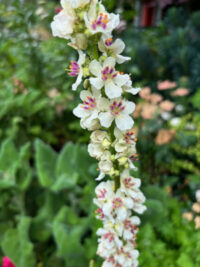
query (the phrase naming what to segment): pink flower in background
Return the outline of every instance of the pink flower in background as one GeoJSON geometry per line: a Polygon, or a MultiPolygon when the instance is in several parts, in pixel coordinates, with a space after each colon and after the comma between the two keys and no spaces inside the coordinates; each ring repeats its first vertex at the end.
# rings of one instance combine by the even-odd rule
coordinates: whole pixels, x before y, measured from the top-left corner
{"type": "Polygon", "coordinates": [[[173,139],[176,133],[175,130],[171,129],[173,130],[160,129],[158,132],[157,137],[155,139],[155,143],[159,145],[167,144],[170,143],[173,139]]]}
{"type": "Polygon", "coordinates": [[[151,94],[150,99],[150,101],[154,104],[156,104],[162,101],[163,97],[161,95],[157,94],[151,94]]]}
{"type": "Polygon", "coordinates": [[[7,257],[6,256],[3,258],[3,262],[2,267],[16,267],[12,261],[7,257]]]}
{"type": "Polygon", "coordinates": [[[57,14],[61,12],[62,10],[62,8],[58,6],[55,8],[55,13],[57,14]]]}
{"type": "Polygon", "coordinates": [[[173,102],[167,100],[160,103],[160,108],[165,111],[169,111],[168,112],[173,110],[173,109],[175,105],[173,102]]]}
{"type": "Polygon", "coordinates": [[[142,108],[141,115],[143,119],[148,119],[146,120],[151,119],[154,117],[154,116],[156,112],[157,108],[157,106],[153,104],[145,103],[142,108]]]}
{"type": "Polygon", "coordinates": [[[133,114],[134,119],[135,118],[138,118],[140,115],[142,108],[142,104],[138,103],[136,106],[135,110],[133,114]]]}
{"type": "Polygon", "coordinates": [[[177,84],[176,82],[172,82],[168,80],[164,81],[159,81],[157,87],[158,85],[158,90],[166,90],[174,88],[178,85],[177,84]]]}
{"type": "Polygon", "coordinates": [[[150,87],[146,87],[142,88],[142,89],[139,93],[140,97],[144,99],[149,100],[151,92],[151,91],[150,87]]]}
{"type": "Polygon", "coordinates": [[[186,88],[179,88],[170,94],[173,96],[185,96],[189,94],[189,90],[186,88]]]}

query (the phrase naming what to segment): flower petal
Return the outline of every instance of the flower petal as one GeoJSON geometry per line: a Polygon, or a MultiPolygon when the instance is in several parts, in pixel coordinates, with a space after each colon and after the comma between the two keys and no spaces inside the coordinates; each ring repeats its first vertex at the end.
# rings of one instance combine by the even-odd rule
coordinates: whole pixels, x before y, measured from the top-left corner
{"type": "Polygon", "coordinates": [[[93,120],[97,119],[98,117],[98,111],[97,110],[93,110],[89,117],[88,117],[86,122],[87,124],[91,124],[93,120]]]}
{"type": "Polygon", "coordinates": [[[131,88],[125,91],[132,94],[132,95],[136,95],[137,93],[141,91],[141,88],[131,88]]]}
{"type": "Polygon", "coordinates": [[[110,16],[110,21],[107,25],[107,31],[109,32],[116,28],[119,24],[120,23],[120,19],[119,14],[115,15],[117,14],[111,13],[110,16]]]}
{"type": "Polygon", "coordinates": [[[110,112],[101,112],[99,115],[100,124],[104,127],[108,128],[109,127],[110,127],[114,118],[111,116],[110,112]]]}
{"type": "Polygon", "coordinates": [[[122,93],[122,88],[118,86],[115,85],[112,80],[110,80],[106,82],[105,85],[105,92],[108,97],[108,98],[112,99],[113,98],[120,97],[122,93]]]}
{"type": "Polygon", "coordinates": [[[85,61],[86,55],[80,50],[78,50],[79,56],[78,62],[77,62],[80,67],[84,62],[85,64],[85,61]]]}
{"type": "Polygon", "coordinates": [[[83,90],[82,92],[81,90],[80,97],[82,101],[87,100],[87,97],[92,97],[92,93],[91,95],[90,91],[86,90],[83,90]]]}
{"type": "Polygon", "coordinates": [[[96,89],[100,90],[104,85],[104,83],[102,79],[100,78],[91,78],[89,79],[91,84],[91,85],[95,87],[96,89]]]}
{"type": "Polygon", "coordinates": [[[135,103],[128,101],[125,102],[125,107],[124,112],[128,114],[130,114],[134,112],[135,108],[135,103]]]}
{"type": "Polygon", "coordinates": [[[104,61],[103,68],[108,67],[106,66],[113,67],[114,68],[116,63],[115,59],[113,57],[109,57],[104,61]]]}
{"type": "Polygon", "coordinates": [[[123,137],[123,132],[116,127],[115,127],[114,131],[114,135],[116,139],[121,140],[119,139],[123,140],[124,136],[123,137]]]}
{"type": "Polygon", "coordinates": [[[84,109],[82,104],[80,104],[73,110],[73,114],[79,118],[84,118],[90,115],[90,112],[91,111],[87,110],[84,109]]]}
{"type": "Polygon", "coordinates": [[[129,116],[124,114],[124,115],[119,116],[115,118],[116,124],[119,129],[123,131],[123,130],[127,130],[131,129],[134,123],[133,119],[129,116]]]}
{"type": "Polygon", "coordinates": [[[117,54],[121,54],[125,48],[125,43],[120,39],[116,39],[116,41],[112,44],[112,48],[115,52],[117,54]]]}
{"type": "Polygon", "coordinates": [[[121,55],[117,55],[116,60],[117,63],[120,64],[121,64],[127,61],[131,60],[131,57],[126,57],[121,55]]]}
{"type": "Polygon", "coordinates": [[[117,209],[116,214],[117,212],[117,218],[121,221],[125,220],[127,215],[127,209],[124,207],[120,207],[122,208],[117,209]]]}
{"type": "Polygon", "coordinates": [[[108,99],[102,97],[99,102],[99,107],[100,111],[107,111],[109,109],[110,103],[108,99]]]}
{"type": "Polygon", "coordinates": [[[76,81],[72,86],[72,90],[75,91],[76,91],[79,85],[81,84],[82,80],[82,75],[83,77],[82,71],[81,71],[78,76],[76,81]]]}
{"type": "Polygon", "coordinates": [[[133,208],[134,211],[140,214],[145,213],[143,212],[147,209],[146,206],[145,206],[141,204],[135,204],[135,206],[133,208]]]}
{"type": "Polygon", "coordinates": [[[124,75],[118,74],[113,80],[117,85],[121,87],[122,86],[126,84],[130,79],[130,76],[127,74],[124,75]]]}
{"type": "Polygon", "coordinates": [[[102,172],[101,171],[96,179],[96,181],[100,181],[100,180],[104,179],[105,175],[106,174],[102,172]]]}
{"type": "Polygon", "coordinates": [[[89,69],[92,74],[97,77],[100,76],[101,76],[102,67],[101,65],[97,60],[93,60],[89,65],[89,69]]]}
{"type": "Polygon", "coordinates": [[[106,52],[106,48],[104,42],[104,41],[102,38],[98,43],[98,47],[101,52],[106,52]]]}

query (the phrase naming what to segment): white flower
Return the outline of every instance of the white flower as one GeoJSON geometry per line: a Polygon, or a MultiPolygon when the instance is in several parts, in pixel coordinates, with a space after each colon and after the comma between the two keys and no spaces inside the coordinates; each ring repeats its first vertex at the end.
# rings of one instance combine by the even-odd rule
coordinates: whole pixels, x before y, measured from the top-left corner
{"type": "Polygon", "coordinates": [[[135,146],[136,144],[136,138],[135,133],[133,129],[126,131],[120,131],[116,126],[114,130],[115,140],[114,145],[116,152],[120,153],[125,152],[125,154],[127,150],[131,148],[134,155],[136,152],[135,146]]]}
{"type": "Polygon", "coordinates": [[[79,56],[78,62],[74,61],[71,61],[71,66],[70,64],[69,69],[65,69],[69,71],[68,74],[72,77],[74,77],[78,76],[76,81],[72,86],[72,90],[75,91],[80,84],[81,84],[83,75],[83,71],[82,66],[85,62],[86,56],[81,50],[78,50],[79,56]]]}
{"type": "MultiPolygon", "coordinates": [[[[103,258],[106,258],[111,256],[111,255],[116,253],[116,248],[113,246],[108,249],[106,245],[109,243],[107,242],[102,242],[98,245],[97,254],[103,258]]],[[[110,238],[112,238],[111,236],[110,238]]]]}
{"type": "Polygon", "coordinates": [[[134,164],[138,159],[138,157],[136,153],[136,144],[123,144],[125,143],[118,141],[120,142],[116,142],[115,146],[116,152],[117,150],[120,151],[120,150],[123,152],[119,152],[115,154],[115,159],[117,159],[120,165],[124,165],[126,163],[130,164],[127,166],[131,169],[136,169],[135,165],[134,164]]]}
{"type": "MultiPolygon", "coordinates": [[[[116,233],[113,228],[99,228],[97,232],[97,235],[101,237],[98,240],[99,244],[100,242],[100,246],[99,246],[100,248],[102,244],[104,248],[105,247],[107,253],[106,257],[108,257],[110,256],[108,252],[108,250],[110,250],[114,248],[116,249],[116,248],[120,249],[121,248],[123,244],[116,233]]],[[[100,254],[99,252],[98,254],[100,254]]]]}
{"type": "Polygon", "coordinates": [[[100,171],[98,177],[97,176],[96,181],[100,181],[103,180],[106,174],[104,172],[100,171]]]}
{"type": "Polygon", "coordinates": [[[114,256],[115,259],[121,266],[126,267],[138,266],[137,258],[139,257],[139,252],[137,250],[136,251],[132,245],[129,244],[125,246],[114,256]]]}
{"type": "Polygon", "coordinates": [[[95,88],[99,90],[104,87],[105,87],[105,93],[110,99],[115,98],[121,96],[122,92],[122,87],[129,79],[129,75],[122,75],[115,71],[115,67],[114,69],[116,63],[114,58],[113,57],[109,57],[104,61],[103,66],[96,60],[94,60],[90,63],[89,68],[90,72],[95,76],[97,77],[93,78],[90,78],[90,82],[95,88]]]}
{"type": "Polygon", "coordinates": [[[124,42],[120,39],[116,39],[113,43],[113,41],[112,37],[104,36],[101,37],[103,38],[99,41],[98,45],[99,49],[103,54],[105,56],[111,56],[115,58],[117,63],[120,64],[125,63],[123,62],[127,61],[131,59],[130,57],[125,57],[121,55],[120,54],[124,51],[125,47],[125,46],[124,42]]]}
{"type": "Polygon", "coordinates": [[[108,128],[109,128],[114,120],[118,128],[123,131],[131,129],[134,123],[133,118],[129,115],[132,114],[135,108],[135,104],[132,102],[124,100],[122,100],[119,98],[109,101],[103,97],[102,101],[104,105],[104,108],[105,112],[101,112],[99,115],[99,119],[102,126],[108,128]]]}
{"type": "Polygon", "coordinates": [[[196,197],[197,202],[200,202],[200,190],[197,190],[195,195],[196,197]]]}
{"type": "Polygon", "coordinates": [[[107,220],[108,221],[104,221],[104,229],[107,229],[105,230],[110,231],[110,229],[114,229],[113,230],[119,237],[125,239],[123,240],[135,241],[136,235],[136,234],[138,230],[137,226],[140,224],[140,220],[139,217],[135,216],[131,216],[131,212],[129,210],[128,213],[127,218],[123,221],[115,219],[115,221],[114,222],[107,220]]]}
{"type": "Polygon", "coordinates": [[[97,6],[97,1],[93,1],[89,10],[87,14],[86,12],[84,18],[86,26],[92,34],[100,33],[109,34],[117,27],[120,21],[119,19],[119,15],[116,15],[112,13],[110,14],[106,12],[104,6],[101,4],[99,4],[99,11],[97,15],[97,11],[96,4],[97,6]]]}
{"type": "Polygon", "coordinates": [[[146,211],[146,206],[143,205],[143,204],[145,201],[145,197],[142,192],[138,192],[138,193],[137,197],[132,198],[133,202],[134,202],[133,209],[136,212],[140,214],[144,213],[145,209],[146,211]]]}
{"type": "Polygon", "coordinates": [[[179,104],[175,106],[175,110],[178,112],[180,112],[180,113],[184,111],[184,106],[180,104],[179,104]]]}
{"type": "Polygon", "coordinates": [[[125,169],[121,175],[120,179],[121,185],[121,191],[127,195],[129,197],[136,198],[141,195],[140,194],[139,188],[141,185],[141,180],[137,178],[132,178],[134,177],[130,176],[129,171],[128,169],[125,169]]]}
{"type": "Polygon", "coordinates": [[[104,151],[101,156],[98,166],[101,172],[106,173],[104,174],[109,174],[111,171],[113,167],[113,164],[111,160],[111,153],[107,150],[108,151],[104,151]]]}
{"type": "MultiPolygon", "coordinates": [[[[133,146],[131,146],[130,149],[129,148],[126,152],[126,155],[128,159],[129,167],[130,169],[137,170],[137,167],[134,165],[135,163],[138,159],[138,157],[136,153],[135,152],[135,147],[133,146]]],[[[123,157],[125,155],[122,153],[117,153],[116,156],[116,158],[119,157],[118,161],[119,161],[121,156],[123,157]]]]}
{"type": "Polygon", "coordinates": [[[162,112],[161,114],[161,118],[167,121],[168,120],[171,118],[171,114],[168,112],[162,112]]]}
{"type": "Polygon", "coordinates": [[[75,20],[75,14],[72,8],[67,3],[63,3],[63,1],[61,2],[63,9],[58,14],[54,16],[54,19],[52,23],[51,24],[52,32],[53,36],[68,39],[70,39],[70,35],[74,32],[73,31],[75,20]]]}
{"type": "Polygon", "coordinates": [[[111,198],[113,195],[114,186],[114,182],[112,181],[108,181],[106,182],[102,182],[96,187],[95,191],[97,199],[94,201],[98,203],[98,206],[102,205],[99,203],[107,201],[107,199],[111,198]]]}
{"type": "MultiPolygon", "coordinates": [[[[117,266],[116,260],[115,262],[114,256],[111,256],[107,258],[103,263],[102,267],[116,267],[117,266]]],[[[118,267],[122,267],[123,266],[119,266],[118,264],[118,267]]]]}
{"type": "Polygon", "coordinates": [[[107,132],[105,131],[97,130],[93,132],[90,137],[92,143],[99,143],[97,144],[104,142],[102,141],[106,140],[110,141],[110,138],[107,132]]]}
{"type": "Polygon", "coordinates": [[[88,46],[88,40],[85,34],[81,33],[77,33],[73,35],[73,39],[72,37],[70,38],[71,42],[67,44],[69,45],[67,46],[70,46],[77,50],[86,50],[88,46]]]}
{"type": "Polygon", "coordinates": [[[128,197],[127,197],[123,194],[122,193],[120,189],[119,188],[115,194],[114,189],[114,182],[111,183],[109,180],[109,183],[107,182],[100,184],[101,191],[105,193],[103,194],[97,194],[97,199],[94,199],[94,203],[99,207],[102,208],[103,212],[104,215],[112,221],[114,216],[115,218],[115,215],[118,220],[125,220],[128,215],[129,208],[130,209],[132,209],[134,204],[132,199],[128,197]]]}
{"type": "Polygon", "coordinates": [[[84,129],[88,129],[89,131],[93,131],[99,129],[100,127],[99,119],[95,119],[90,121],[88,121],[87,116],[86,118],[82,118],[80,122],[81,127],[84,129]]]}
{"type": "Polygon", "coordinates": [[[173,126],[178,126],[180,123],[181,119],[177,117],[175,117],[170,120],[170,125],[173,126]]]}
{"type": "Polygon", "coordinates": [[[127,79],[127,81],[122,87],[123,91],[127,93],[129,93],[133,95],[136,95],[139,91],[140,93],[141,88],[136,87],[138,88],[133,88],[132,85],[132,79],[131,81],[130,76],[128,81],[127,79]]]}
{"type": "Polygon", "coordinates": [[[83,7],[89,3],[91,1],[89,0],[62,0],[61,2],[63,6],[67,5],[72,6],[70,7],[74,9],[78,8],[83,7]]]}
{"type": "Polygon", "coordinates": [[[123,234],[123,239],[126,240],[135,241],[137,232],[138,232],[138,228],[136,227],[140,224],[140,220],[137,216],[133,216],[129,218],[127,218],[124,222],[123,220],[123,224],[122,228],[123,226],[122,232],[123,232],[122,236],[123,234]]]}
{"type": "MultiPolygon", "coordinates": [[[[128,214],[128,209],[132,209],[133,207],[133,200],[130,198],[123,195],[120,189],[118,189],[113,200],[112,201],[112,210],[114,214],[116,214],[118,220],[125,220],[128,214]]],[[[109,207],[107,207],[108,209],[107,211],[105,207],[105,216],[106,214],[109,218],[110,210],[109,212],[109,207]],[[107,213],[108,211],[108,215],[107,213]]]]}
{"type": "Polygon", "coordinates": [[[88,151],[90,156],[96,158],[96,159],[100,159],[103,154],[105,150],[103,146],[100,144],[94,144],[92,143],[88,145],[88,151]]]}
{"type": "Polygon", "coordinates": [[[73,110],[73,114],[78,117],[82,119],[80,120],[83,121],[84,125],[86,128],[90,127],[92,122],[95,121],[96,124],[96,119],[98,118],[99,108],[98,109],[99,102],[101,98],[100,92],[94,89],[92,89],[92,93],[89,91],[85,90],[81,91],[80,96],[80,97],[83,102],[84,103],[80,104],[73,110]]]}
{"type": "Polygon", "coordinates": [[[88,147],[88,151],[91,157],[98,158],[96,159],[101,159],[104,161],[110,161],[111,153],[105,150],[108,149],[111,143],[110,141],[110,137],[108,136],[107,132],[98,130],[96,131],[94,131],[91,136],[91,142],[88,147]]]}

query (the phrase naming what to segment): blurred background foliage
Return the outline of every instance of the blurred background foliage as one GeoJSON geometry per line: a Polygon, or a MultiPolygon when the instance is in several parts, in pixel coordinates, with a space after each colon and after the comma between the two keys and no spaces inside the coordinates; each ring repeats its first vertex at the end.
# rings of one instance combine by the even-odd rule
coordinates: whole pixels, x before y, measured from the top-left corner
{"type": "MultiPolygon", "coordinates": [[[[50,23],[58,5],[58,1],[39,1],[1,0],[0,5],[0,178],[0,256],[6,255],[14,261],[17,267],[80,267],[89,266],[90,260],[94,259],[95,263],[90,263],[91,267],[97,267],[101,265],[99,258],[95,256],[97,241],[95,232],[99,225],[94,216],[95,208],[92,201],[96,184],[97,166],[95,161],[89,157],[86,145],[89,139],[89,133],[80,129],[79,122],[72,114],[72,109],[79,103],[78,92],[72,94],[71,87],[73,80],[69,79],[64,71],[70,60],[78,56],[66,45],[66,41],[51,37],[50,23]]],[[[137,12],[133,1],[117,1],[105,0],[106,5],[110,11],[120,12],[123,19],[122,27],[116,33],[127,43],[126,54],[133,58],[122,70],[132,74],[134,84],[143,87],[139,97],[132,99],[138,103],[135,115],[135,127],[138,137],[137,147],[139,156],[137,176],[142,178],[144,192],[147,198],[147,211],[142,217],[142,223],[138,237],[138,247],[141,251],[140,262],[141,267],[169,266],[174,267],[200,267],[200,206],[196,203],[195,192],[200,186],[200,28],[200,11],[190,13],[182,8],[174,7],[169,9],[159,26],[148,28],[135,27],[132,21],[137,12]]]]}

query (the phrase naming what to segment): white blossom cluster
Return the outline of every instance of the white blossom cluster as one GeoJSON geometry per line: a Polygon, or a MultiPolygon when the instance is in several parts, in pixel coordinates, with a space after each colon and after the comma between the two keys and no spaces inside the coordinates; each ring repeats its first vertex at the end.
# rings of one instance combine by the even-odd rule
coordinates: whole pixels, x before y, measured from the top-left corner
{"type": "Polygon", "coordinates": [[[78,61],[72,61],[67,73],[73,77],[77,77],[76,82],[72,85],[72,90],[76,90],[83,80],[84,90],[81,91],[80,96],[82,103],[77,106],[73,112],[80,120],[82,128],[92,131],[91,137],[91,141],[88,147],[89,154],[98,160],[99,175],[96,180],[108,179],[104,182],[101,182],[96,188],[96,197],[93,202],[97,205],[96,217],[102,221],[102,228],[98,229],[97,234],[99,237],[97,254],[101,256],[104,260],[102,267],[134,267],[138,266],[138,260],[139,253],[136,247],[136,236],[140,219],[133,214],[142,214],[146,208],[144,205],[145,199],[144,194],[140,191],[141,179],[132,177],[130,171],[136,169],[134,164],[137,159],[136,152],[136,141],[135,134],[132,128],[134,123],[132,115],[134,111],[135,107],[134,103],[125,99],[127,94],[135,95],[139,92],[140,88],[133,88],[130,75],[121,73],[116,70],[117,64],[121,64],[131,59],[121,55],[125,48],[124,42],[119,39],[113,40],[112,31],[120,24],[119,15],[109,14],[99,0],[61,0],[62,9],[55,17],[51,25],[54,36],[71,40],[69,45],[78,51],[79,57],[78,61]]]}

